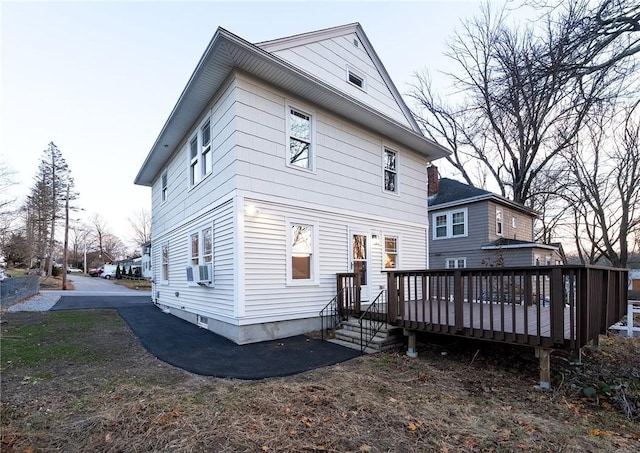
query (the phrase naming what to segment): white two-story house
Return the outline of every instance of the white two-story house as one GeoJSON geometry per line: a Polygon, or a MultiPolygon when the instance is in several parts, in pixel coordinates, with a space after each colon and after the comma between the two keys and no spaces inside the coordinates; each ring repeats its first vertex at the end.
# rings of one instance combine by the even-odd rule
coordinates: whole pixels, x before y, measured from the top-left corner
{"type": "Polygon", "coordinates": [[[427,267],[427,163],[448,152],[423,136],[360,25],[352,24],[256,44],[252,44],[219,27],[136,176],[135,184],[152,187],[152,234],[153,300],[161,309],[215,332],[241,344],[279,338],[319,329],[319,311],[336,295],[336,272],[355,272],[361,275],[363,301],[373,298],[386,285],[385,269],[427,267]]]}

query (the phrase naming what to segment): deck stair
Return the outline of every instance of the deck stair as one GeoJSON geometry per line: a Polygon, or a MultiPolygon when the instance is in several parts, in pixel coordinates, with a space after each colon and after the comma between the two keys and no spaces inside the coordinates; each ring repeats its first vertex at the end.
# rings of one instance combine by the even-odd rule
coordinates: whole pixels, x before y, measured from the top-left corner
{"type": "MultiPolygon", "coordinates": [[[[376,353],[396,348],[404,344],[403,328],[392,326],[387,324],[386,326],[379,330],[371,340],[368,346],[364,351],[366,353],[376,353]]],[[[333,338],[328,339],[330,342],[354,349],[361,350],[361,328],[357,318],[351,317],[341,322],[334,332],[333,338]]],[[[365,339],[369,337],[371,332],[370,322],[364,319],[363,324],[363,336],[365,339]]]]}

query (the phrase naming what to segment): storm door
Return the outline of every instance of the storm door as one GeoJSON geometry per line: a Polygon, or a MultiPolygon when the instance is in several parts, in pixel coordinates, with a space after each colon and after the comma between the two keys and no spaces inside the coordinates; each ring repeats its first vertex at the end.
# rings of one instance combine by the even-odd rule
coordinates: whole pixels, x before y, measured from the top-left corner
{"type": "Polygon", "coordinates": [[[370,264],[369,257],[370,254],[369,247],[368,235],[366,234],[351,232],[350,237],[351,241],[350,250],[351,267],[353,272],[360,278],[361,290],[361,301],[364,302],[369,300],[370,264]]]}

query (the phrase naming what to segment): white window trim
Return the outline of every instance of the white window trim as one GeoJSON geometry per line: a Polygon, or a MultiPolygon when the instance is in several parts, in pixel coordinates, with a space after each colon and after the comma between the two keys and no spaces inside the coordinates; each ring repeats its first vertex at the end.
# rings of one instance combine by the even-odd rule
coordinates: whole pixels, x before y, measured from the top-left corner
{"type": "Polygon", "coordinates": [[[317,221],[312,221],[296,218],[286,218],[286,286],[315,286],[319,285],[319,225],[317,221]],[[292,253],[292,242],[291,230],[293,225],[307,225],[313,228],[312,244],[313,254],[311,265],[312,278],[308,280],[296,279],[292,279],[292,265],[291,261],[292,253]]]}
{"type": "Polygon", "coordinates": [[[383,193],[391,195],[400,196],[400,186],[399,167],[400,157],[399,152],[392,147],[388,146],[383,146],[382,151],[382,187],[383,193]],[[391,191],[386,189],[385,184],[386,160],[386,153],[387,151],[391,152],[395,154],[395,171],[394,169],[395,177],[395,191],[391,191]]]}
{"type": "Polygon", "coordinates": [[[432,214],[432,236],[433,240],[440,240],[456,238],[467,237],[468,235],[469,223],[468,208],[462,208],[446,211],[436,212],[432,214]],[[453,225],[452,221],[454,213],[464,212],[464,234],[453,235],[453,225]],[[436,237],[436,217],[446,215],[447,219],[447,235],[443,237],[436,237]]]}
{"type": "Polygon", "coordinates": [[[285,103],[285,164],[287,168],[315,174],[316,170],[316,157],[317,151],[316,128],[316,112],[313,110],[287,100],[285,103]],[[311,138],[309,155],[309,168],[302,167],[289,163],[290,141],[291,136],[290,131],[291,126],[290,121],[290,110],[292,109],[310,117],[311,129],[311,138]]]}
{"type": "Polygon", "coordinates": [[[161,203],[163,203],[167,202],[169,194],[168,187],[168,171],[166,170],[161,174],[160,183],[161,181],[160,187],[161,185],[161,203]]]}
{"type": "Polygon", "coordinates": [[[201,179],[200,156],[199,142],[198,131],[196,134],[191,136],[187,143],[187,151],[189,167],[189,187],[193,187],[197,186],[201,179]],[[195,139],[196,154],[195,157],[192,157],[192,145],[195,139]]]}
{"type": "Polygon", "coordinates": [[[359,89],[367,93],[367,78],[365,74],[361,71],[350,65],[346,65],[346,80],[349,85],[359,89]],[[354,76],[362,81],[362,87],[350,81],[350,75],[354,76]]]}
{"type": "Polygon", "coordinates": [[[453,258],[445,258],[445,268],[448,269],[459,269],[466,268],[467,266],[467,258],[465,257],[455,257],[453,258]],[[461,259],[463,262],[463,266],[461,267],[458,266],[458,263],[461,259]],[[455,265],[453,268],[449,266],[449,262],[450,262],[453,261],[455,265]]]}
{"type": "MultiPolygon", "coordinates": [[[[194,257],[192,249],[191,240],[192,236],[196,234],[198,235],[198,265],[203,265],[210,264],[212,273],[211,284],[207,287],[213,287],[213,280],[214,282],[213,274],[215,270],[213,265],[215,256],[214,249],[214,229],[212,223],[206,223],[190,230],[187,236],[188,247],[187,254],[187,266],[192,266],[194,257]],[[212,239],[211,262],[204,262],[204,238],[203,231],[207,229],[211,229],[212,239]]],[[[195,287],[200,286],[195,282],[191,282],[187,281],[187,286],[195,287]]]]}
{"type": "Polygon", "coordinates": [[[207,116],[201,123],[198,128],[199,140],[199,156],[201,160],[200,169],[201,167],[201,181],[205,179],[212,172],[213,163],[212,154],[213,131],[211,117],[207,116]],[[204,126],[209,121],[209,143],[204,146],[203,130],[204,126]],[[205,168],[208,170],[205,173],[205,168]],[[205,159],[206,156],[209,159],[205,159]]]}
{"type": "Polygon", "coordinates": [[[382,255],[382,270],[391,269],[396,270],[400,268],[399,264],[400,262],[400,244],[401,242],[400,235],[394,234],[382,234],[382,245],[381,249],[382,255]],[[393,268],[389,268],[385,267],[386,249],[386,238],[396,238],[396,259],[395,263],[397,265],[393,268]]]}
{"type": "Polygon", "coordinates": [[[502,209],[500,208],[496,208],[495,219],[495,232],[497,236],[505,237],[505,232],[504,213],[502,209]],[[500,225],[501,230],[499,233],[498,230],[498,225],[500,225]]]}
{"type": "Polygon", "coordinates": [[[165,285],[169,285],[170,269],[171,271],[170,260],[170,256],[169,243],[168,242],[161,244],[160,251],[160,264],[161,262],[160,270],[160,274],[161,284],[165,285]],[[165,266],[164,257],[164,251],[165,247],[167,250],[167,279],[164,279],[165,275],[164,274],[164,264],[165,266]]]}

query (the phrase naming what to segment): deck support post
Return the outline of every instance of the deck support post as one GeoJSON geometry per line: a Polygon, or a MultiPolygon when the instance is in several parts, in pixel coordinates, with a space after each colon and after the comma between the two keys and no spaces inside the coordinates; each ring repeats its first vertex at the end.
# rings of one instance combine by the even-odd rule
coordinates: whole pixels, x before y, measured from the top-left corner
{"type": "Polygon", "coordinates": [[[418,355],[416,349],[416,334],[415,330],[403,329],[403,334],[408,337],[408,345],[407,356],[411,358],[417,358],[418,355]]]}
{"type": "Polygon", "coordinates": [[[596,335],[594,339],[593,340],[592,339],[591,350],[595,351],[599,351],[600,350],[599,339],[599,335],[596,335]]]}
{"type": "Polygon", "coordinates": [[[539,358],[540,366],[540,388],[545,389],[549,389],[551,385],[550,361],[550,357],[552,350],[550,349],[539,347],[535,347],[535,356],[539,358]]]}

